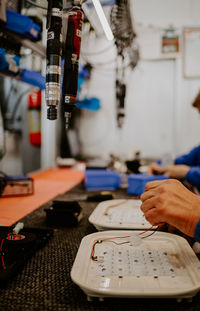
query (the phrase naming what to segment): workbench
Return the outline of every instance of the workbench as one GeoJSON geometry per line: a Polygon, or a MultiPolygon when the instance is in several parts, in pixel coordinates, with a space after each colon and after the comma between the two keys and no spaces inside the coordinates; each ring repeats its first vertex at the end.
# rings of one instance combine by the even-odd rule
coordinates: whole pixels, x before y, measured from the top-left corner
{"type": "MultiPolygon", "coordinates": [[[[33,311],[52,311],[88,310],[95,311],[126,310],[145,311],[158,310],[167,311],[171,310],[182,311],[189,310],[191,311],[200,310],[200,294],[195,295],[191,303],[185,300],[178,302],[174,299],[112,299],[108,298],[101,302],[97,299],[91,302],[87,301],[87,297],[78,286],[73,283],[70,277],[70,272],[78,249],[82,238],[86,235],[97,231],[88,221],[88,218],[98,203],[93,202],[79,201],[83,211],[83,217],[77,227],[69,228],[60,228],[56,229],[53,236],[44,247],[40,249],[29,259],[20,272],[10,280],[6,287],[0,289],[0,310],[6,311],[33,311]]],[[[45,207],[49,206],[48,202],[22,219],[26,227],[42,228],[46,227],[46,215],[44,211],[45,207]]],[[[83,185],[80,184],[65,194],[66,200],[76,200],[86,194],[83,185]]],[[[115,192],[116,198],[121,198],[128,197],[125,190],[122,189],[115,192]]]]}

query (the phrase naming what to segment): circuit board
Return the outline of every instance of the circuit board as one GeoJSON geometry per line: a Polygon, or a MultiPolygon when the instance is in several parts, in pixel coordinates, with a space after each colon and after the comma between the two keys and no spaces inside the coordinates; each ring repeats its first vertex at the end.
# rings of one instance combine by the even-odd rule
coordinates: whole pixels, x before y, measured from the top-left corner
{"type": "Polygon", "coordinates": [[[131,199],[123,199],[119,200],[110,200],[99,203],[97,206],[91,215],[90,214],[89,220],[98,230],[119,229],[147,229],[151,227],[151,224],[146,220],[144,215],[140,209],[141,204],[141,200],[137,199],[129,200],[131,199]]]}
{"type": "Polygon", "coordinates": [[[125,298],[144,297],[153,298],[157,297],[162,298],[188,298],[193,296],[200,290],[200,264],[198,259],[186,240],[179,236],[173,234],[161,232],[147,233],[140,235],[141,231],[105,231],[91,234],[83,238],[71,271],[71,278],[85,293],[89,297],[118,297],[125,298]]]}

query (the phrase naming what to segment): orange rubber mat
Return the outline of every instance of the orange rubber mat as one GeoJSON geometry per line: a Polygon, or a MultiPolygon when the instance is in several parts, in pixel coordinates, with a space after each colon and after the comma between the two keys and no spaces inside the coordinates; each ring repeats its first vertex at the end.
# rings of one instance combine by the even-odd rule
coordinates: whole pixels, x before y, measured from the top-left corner
{"type": "Polygon", "coordinates": [[[39,207],[55,197],[68,191],[82,181],[84,177],[84,172],[80,171],[69,168],[53,168],[42,171],[38,171],[28,175],[34,179],[34,194],[32,195],[17,197],[0,198],[0,226],[11,226],[19,220],[39,207]]]}

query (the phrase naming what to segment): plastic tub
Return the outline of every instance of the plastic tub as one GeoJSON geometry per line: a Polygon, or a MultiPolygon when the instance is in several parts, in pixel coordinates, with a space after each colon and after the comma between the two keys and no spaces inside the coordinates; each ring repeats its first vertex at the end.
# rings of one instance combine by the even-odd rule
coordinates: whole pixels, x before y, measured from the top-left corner
{"type": "Polygon", "coordinates": [[[86,170],[85,173],[85,188],[88,190],[114,190],[120,187],[121,182],[121,178],[119,174],[114,171],[110,170],[106,170],[102,169],[98,170],[94,170],[90,169],[92,170],[86,170]]]}
{"type": "Polygon", "coordinates": [[[158,180],[163,180],[168,179],[168,177],[164,175],[159,175],[141,174],[131,174],[129,175],[128,176],[128,194],[137,195],[141,195],[145,190],[145,186],[147,182],[158,180]]]}

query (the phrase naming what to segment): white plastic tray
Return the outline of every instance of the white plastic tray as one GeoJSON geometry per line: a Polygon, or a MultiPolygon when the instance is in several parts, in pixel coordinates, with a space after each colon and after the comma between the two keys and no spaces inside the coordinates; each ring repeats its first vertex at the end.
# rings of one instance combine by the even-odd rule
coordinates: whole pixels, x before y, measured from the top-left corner
{"type": "Polygon", "coordinates": [[[97,206],[89,218],[89,222],[95,226],[97,230],[122,229],[147,229],[151,227],[151,225],[145,218],[140,208],[141,204],[141,200],[119,199],[121,200],[112,200],[104,201],[97,205],[97,206]]]}
{"type": "Polygon", "coordinates": [[[141,244],[128,243],[132,239],[128,237],[121,238],[125,236],[132,236],[139,233],[139,231],[105,231],[91,234],[83,238],[71,271],[71,278],[85,293],[89,297],[98,297],[101,299],[107,297],[130,298],[137,297],[156,298],[190,298],[196,294],[200,288],[200,264],[198,259],[186,240],[179,236],[167,233],[157,232],[146,238],[141,240],[141,244]],[[97,239],[99,242],[95,246],[94,255],[97,261],[90,259],[93,246],[97,239]],[[100,242],[102,240],[109,238],[112,240],[100,242]]]}

